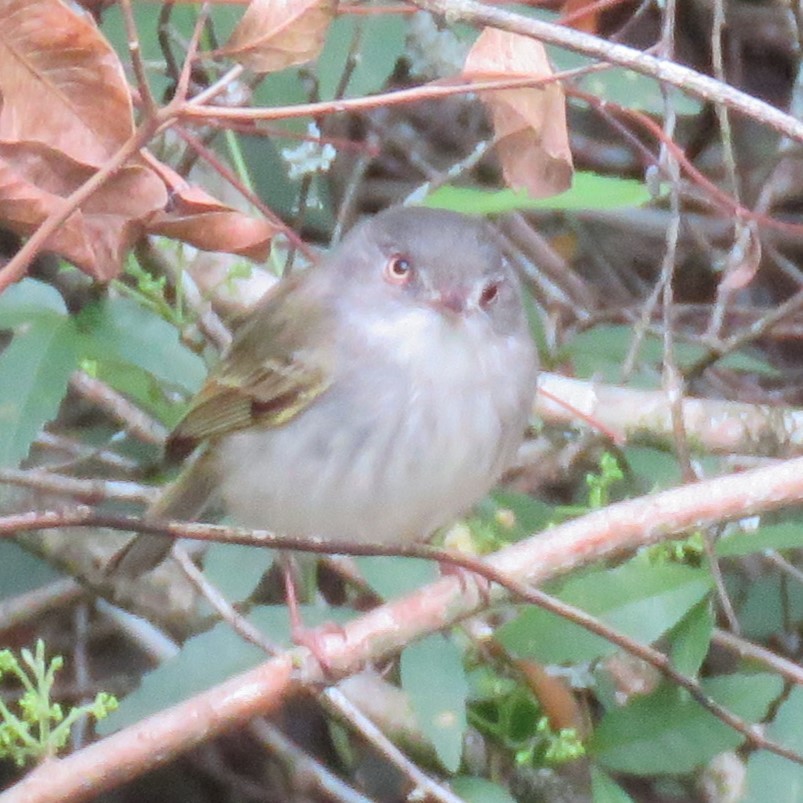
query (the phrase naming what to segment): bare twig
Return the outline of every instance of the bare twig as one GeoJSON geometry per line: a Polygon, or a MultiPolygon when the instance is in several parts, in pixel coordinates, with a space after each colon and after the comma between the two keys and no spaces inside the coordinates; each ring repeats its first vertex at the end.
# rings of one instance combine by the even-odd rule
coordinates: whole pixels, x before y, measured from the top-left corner
{"type": "Polygon", "coordinates": [[[121,0],[123,19],[128,42],[129,52],[140,95],[140,99],[147,117],[155,117],[157,106],[150,89],[142,57],[138,33],[130,0],[121,0]]]}
{"type": "Polygon", "coordinates": [[[159,494],[159,489],[153,488],[132,482],[112,480],[104,480],[96,478],[84,479],[66,476],[42,469],[29,469],[25,470],[0,468],[0,482],[19,486],[33,488],[43,492],[58,494],[74,498],[86,503],[95,504],[105,500],[136,502],[146,505],[155,500],[159,494]]]}
{"type": "MultiPolygon", "coordinates": [[[[803,457],[769,467],[689,485],[639,499],[614,504],[505,549],[482,562],[421,546],[398,549],[394,553],[450,560],[497,583],[487,593],[454,577],[445,577],[412,596],[392,601],[345,625],[340,633],[319,633],[318,645],[327,663],[329,678],[307,650],[294,650],[89,747],[53,765],[34,770],[9,793],[40,801],[81,800],[114,786],[153,765],[280,704],[297,683],[313,684],[350,675],[366,662],[390,655],[413,639],[448,626],[505,596],[502,586],[519,597],[566,616],[650,662],[683,688],[705,707],[748,738],[751,744],[802,763],[803,757],[771,741],[705,696],[696,681],[679,674],[661,653],[613,634],[592,617],[535,590],[533,586],[571,569],[670,537],[691,527],[703,526],[718,520],[753,515],[790,504],[803,496],[803,457]],[[416,616],[409,616],[409,605],[415,604],[416,616]]],[[[81,524],[196,538],[222,538],[235,542],[317,550],[321,546],[274,536],[270,533],[212,526],[138,521],[129,518],[99,516],[86,507],[61,513],[21,514],[0,519],[0,533],[56,526],[81,524]]],[[[389,551],[364,544],[328,545],[329,550],[367,554],[389,551]]]]}
{"type": "Polygon", "coordinates": [[[759,645],[753,643],[739,636],[718,628],[712,633],[712,643],[737,654],[745,660],[762,664],[790,681],[799,685],[803,685],[803,668],[799,664],[784,658],[759,645]]]}
{"type": "Polygon", "coordinates": [[[242,616],[226,598],[204,575],[192,561],[184,550],[174,548],[172,556],[178,563],[185,575],[203,597],[217,612],[224,621],[243,639],[259,648],[268,655],[277,655],[281,650],[278,646],[269,642],[258,629],[242,616]]]}
{"type": "Polygon", "coordinates": [[[292,768],[294,777],[301,778],[303,782],[296,791],[299,795],[313,799],[319,796],[333,803],[371,803],[371,799],[366,797],[358,792],[290,740],[280,729],[264,719],[258,719],[250,723],[249,729],[262,746],[279,757],[282,764],[292,768]]]}
{"type": "Polygon", "coordinates": [[[687,93],[707,101],[717,101],[756,120],[797,141],[803,142],[803,123],[767,103],[714,79],[681,65],[654,57],[637,50],[559,25],[516,14],[495,6],[486,5],[472,0],[414,0],[415,4],[425,10],[444,16],[450,20],[462,20],[470,23],[490,26],[536,38],[546,43],[563,47],[603,61],[623,66],[671,85],[687,93]]]}
{"type": "Polygon", "coordinates": [[[393,743],[371,719],[352,703],[339,687],[333,686],[323,691],[322,698],[328,710],[335,713],[361,734],[367,740],[390,762],[396,766],[403,774],[410,778],[418,791],[426,794],[427,798],[444,803],[459,803],[460,799],[430,778],[393,743]]]}
{"type": "Polygon", "coordinates": [[[139,470],[139,464],[131,459],[106,448],[89,446],[71,438],[45,431],[42,431],[37,437],[35,442],[38,448],[68,456],[63,461],[47,461],[47,467],[49,471],[59,471],[91,460],[100,462],[119,472],[132,473],[139,470]]]}
{"type": "Polygon", "coordinates": [[[167,436],[167,429],[143,412],[140,408],[134,405],[124,396],[105,383],[81,371],[75,371],[71,377],[70,384],[74,390],[103,409],[124,426],[127,431],[144,442],[162,446],[167,436]]]}
{"type": "Polygon", "coordinates": [[[71,578],[61,579],[42,587],[7,599],[0,600],[0,622],[3,630],[9,630],[21,624],[32,621],[44,613],[55,610],[64,610],[77,601],[89,595],[88,591],[76,581],[71,578]]]}

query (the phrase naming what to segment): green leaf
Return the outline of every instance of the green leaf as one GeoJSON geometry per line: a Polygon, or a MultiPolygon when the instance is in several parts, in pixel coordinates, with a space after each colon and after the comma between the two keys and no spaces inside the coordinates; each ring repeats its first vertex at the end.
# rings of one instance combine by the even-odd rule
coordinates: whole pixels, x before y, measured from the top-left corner
{"type": "Polygon", "coordinates": [[[251,668],[266,658],[265,653],[257,647],[245,641],[226,623],[220,623],[211,630],[188,640],[177,655],[145,675],[139,687],[125,697],[120,703],[118,710],[98,726],[98,733],[106,735],[199,693],[233,675],[251,668]]]}
{"type": "MultiPolygon", "coordinates": [[[[768,751],[753,752],[747,762],[746,796],[742,798],[743,803],[803,803],[803,767],[768,751]]],[[[779,708],[774,720],[766,731],[768,737],[799,753],[803,753],[803,688],[795,686],[779,708]]]]}
{"type": "Polygon", "coordinates": [[[451,780],[450,785],[452,791],[467,803],[516,803],[516,799],[503,787],[484,778],[471,776],[458,776],[451,780]]]}
{"type": "Polygon", "coordinates": [[[632,445],[625,448],[624,455],[639,488],[644,494],[656,490],[678,486],[683,478],[676,457],[666,451],[645,446],[638,446],[632,445]]]}
{"type": "MultiPolygon", "coordinates": [[[[606,381],[614,382],[619,381],[623,362],[631,347],[633,336],[633,327],[606,324],[594,327],[575,336],[567,345],[567,351],[573,362],[576,375],[588,377],[594,376],[606,381]]],[[[650,366],[653,370],[652,374],[653,384],[658,385],[660,375],[656,369],[661,363],[663,356],[663,346],[656,338],[646,337],[642,342],[639,354],[638,364],[650,366]]]]}
{"type": "Polygon", "coordinates": [[[510,510],[515,515],[515,522],[511,537],[507,540],[517,540],[544,529],[554,520],[555,512],[552,506],[527,494],[501,490],[495,492],[487,499],[478,505],[478,513],[491,520],[500,509],[510,510]]]}
{"type": "Polygon", "coordinates": [[[671,635],[672,645],[670,656],[673,666],[685,675],[696,676],[708,652],[714,627],[714,619],[710,600],[706,599],[695,605],[673,630],[671,635]]]}
{"type": "MultiPolygon", "coordinates": [[[[246,641],[226,623],[220,623],[210,630],[187,640],[176,656],[145,675],[140,686],[121,701],[118,710],[99,726],[98,732],[106,735],[212,687],[234,675],[252,668],[268,658],[259,647],[246,641]]],[[[245,618],[265,636],[268,641],[281,646],[290,646],[290,626],[286,605],[259,607],[245,618]]],[[[348,611],[300,606],[300,614],[305,626],[312,627],[327,621],[344,621],[354,615],[348,611]]]]}
{"type": "Polygon", "coordinates": [[[356,59],[350,74],[344,97],[361,97],[379,90],[393,71],[396,62],[403,52],[407,23],[400,15],[386,14],[375,14],[370,16],[344,15],[337,17],[331,25],[327,34],[325,46],[318,60],[317,73],[321,100],[330,100],[334,98],[354,46],[356,59]]]}
{"type": "Polygon", "coordinates": [[[53,286],[30,278],[26,278],[12,285],[0,294],[0,329],[11,329],[23,323],[54,313],[61,315],[67,315],[66,305],[62,296],[53,286]]]}
{"type": "Polygon", "coordinates": [[[152,311],[127,298],[110,298],[82,310],[77,323],[84,334],[82,345],[83,355],[91,359],[129,364],[141,368],[161,381],[193,393],[199,388],[207,373],[204,362],[180,342],[178,330],[152,311]]]}
{"type": "MultiPolygon", "coordinates": [[[[650,695],[635,698],[625,707],[610,711],[603,717],[591,742],[590,750],[600,764],[611,771],[645,775],[660,773],[687,773],[705,764],[718,754],[737,747],[745,740],[742,735],[719,720],[693,700],[686,691],[666,684],[650,695]]],[[[752,675],[729,675],[703,682],[704,691],[719,703],[751,724],[760,721],[771,702],[783,691],[783,680],[779,676],[767,673],[752,675]]]]}
{"type": "Polygon", "coordinates": [[[738,615],[743,635],[749,638],[761,640],[786,630],[789,622],[803,621],[803,586],[799,583],[786,583],[778,573],[751,578],[746,587],[746,596],[740,600],[738,615]]]}
{"type": "Polygon", "coordinates": [[[77,363],[75,330],[72,320],[59,314],[51,312],[39,316],[17,335],[0,355],[0,467],[16,467],[27,455],[31,444],[46,423],[55,417],[66,392],[69,378],[77,363]]]}
{"type": "Polygon", "coordinates": [[[718,556],[723,557],[741,556],[771,550],[800,549],[803,545],[803,522],[791,522],[763,525],[754,532],[738,532],[726,538],[719,540],[716,545],[716,552],[718,556]]]}
{"type": "MultiPolygon", "coordinates": [[[[135,3],[132,8],[138,35],[138,41],[143,60],[150,65],[164,63],[164,53],[160,46],[159,28],[161,16],[146,5],[135,3]]],[[[122,61],[126,65],[130,59],[129,41],[119,4],[115,3],[104,9],[100,28],[122,61]]],[[[198,16],[197,6],[178,3],[171,9],[169,21],[170,35],[177,41],[187,42],[191,38],[198,16]]],[[[209,6],[210,27],[214,29],[218,41],[224,43],[242,13],[241,7],[216,3],[209,6]]],[[[147,69],[147,78],[154,96],[161,98],[175,90],[173,79],[164,70],[147,69]]]]}
{"type": "MultiPolygon", "coordinates": [[[[744,352],[733,352],[718,360],[716,364],[720,367],[735,371],[747,373],[754,373],[765,376],[772,377],[778,377],[782,376],[782,372],[760,356],[744,352]]],[[[705,351],[703,347],[700,347],[700,356],[704,355],[705,351]]]]}
{"type": "Polygon", "coordinates": [[[411,558],[380,556],[356,558],[357,565],[366,581],[383,599],[390,599],[401,596],[437,579],[438,575],[437,565],[432,561],[411,558]]]}
{"type": "Polygon", "coordinates": [[[632,798],[617,784],[605,773],[601,771],[598,767],[592,765],[591,770],[593,803],[633,803],[632,798]]]}
{"type": "Polygon", "coordinates": [[[204,575],[230,600],[243,600],[250,595],[276,556],[275,550],[261,549],[247,545],[223,543],[212,543],[204,556],[204,575]]]}
{"type": "Polygon", "coordinates": [[[464,734],[467,726],[466,703],[469,688],[462,661],[462,653],[451,641],[439,634],[435,634],[411,645],[402,652],[400,670],[402,687],[409,697],[411,706],[423,733],[433,744],[441,762],[448,771],[453,772],[460,766],[464,734]]]}
{"type": "MultiPolygon", "coordinates": [[[[596,376],[604,380],[614,382],[620,379],[621,366],[632,345],[634,334],[631,326],[603,324],[576,335],[568,345],[567,350],[573,361],[577,376],[596,376]]],[[[638,353],[637,365],[651,369],[652,385],[657,385],[659,377],[658,371],[663,361],[663,345],[660,339],[652,335],[647,335],[642,339],[638,353]]],[[[765,361],[742,352],[729,355],[718,362],[720,366],[735,370],[776,376],[780,373],[765,361]]],[[[676,345],[675,356],[681,369],[692,365],[709,353],[703,345],[681,342],[676,345]]]]}
{"type": "MultiPolygon", "coordinates": [[[[0,598],[10,598],[24,593],[58,580],[61,576],[49,564],[26,551],[15,542],[6,540],[0,542],[0,598]]],[[[2,488],[0,488],[0,509],[2,509],[2,488]]],[[[4,625],[8,630],[9,624],[8,620],[4,620],[4,625]]]]}
{"type": "Polygon", "coordinates": [[[574,178],[572,187],[565,192],[548,198],[538,199],[532,197],[524,190],[503,189],[493,190],[445,185],[428,195],[423,202],[424,206],[449,209],[467,214],[484,215],[495,215],[517,210],[536,209],[570,211],[640,206],[650,200],[650,196],[643,182],[633,180],[608,177],[586,172],[578,172],[574,178]]]}
{"type": "MultiPolygon", "coordinates": [[[[567,582],[558,595],[561,599],[594,615],[616,630],[644,643],[651,643],[668,631],[710,591],[713,582],[706,571],[675,564],[652,565],[639,557],[615,569],[596,571],[567,582]]],[[[544,663],[569,663],[593,660],[616,652],[617,646],[579,626],[534,606],[527,606],[519,616],[499,629],[498,636],[507,649],[523,657],[533,657],[544,663]]]]}
{"type": "Polygon", "coordinates": [[[187,408],[186,401],[176,399],[174,394],[169,394],[168,389],[153,376],[139,367],[124,363],[103,361],[94,364],[93,376],[102,381],[129,398],[133,403],[162,423],[169,429],[173,428],[185,414],[187,408]]]}

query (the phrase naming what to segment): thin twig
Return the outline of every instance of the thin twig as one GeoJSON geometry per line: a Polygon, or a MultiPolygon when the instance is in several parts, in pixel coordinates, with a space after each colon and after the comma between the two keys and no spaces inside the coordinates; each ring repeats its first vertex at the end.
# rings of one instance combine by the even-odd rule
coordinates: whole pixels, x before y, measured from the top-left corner
{"type": "Polygon", "coordinates": [[[159,496],[160,490],[132,482],[113,480],[103,480],[98,478],[84,479],[61,475],[45,469],[0,469],[0,484],[4,483],[24,487],[33,488],[42,492],[57,494],[73,498],[89,504],[95,504],[109,500],[141,503],[145,505],[150,504],[159,496]]]}
{"type": "Polygon", "coordinates": [[[122,14],[127,37],[130,57],[139,90],[140,98],[146,117],[155,117],[157,106],[152,94],[147,78],[141,51],[138,33],[130,0],[121,0],[122,14]]]}
{"type": "Polygon", "coordinates": [[[20,625],[31,622],[47,612],[65,610],[77,601],[90,595],[88,591],[73,578],[65,578],[19,595],[0,600],[0,621],[3,631],[11,630],[20,625]]]}
{"type": "Polygon", "coordinates": [[[178,564],[184,574],[201,595],[217,612],[220,616],[240,637],[264,651],[266,655],[272,656],[282,651],[279,646],[268,641],[259,630],[240,614],[213,583],[208,580],[183,549],[174,549],[171,556],[178,564]]]}
{"type": "MultiPolygon", "coordinates": [[[[322,549],[343,554],[398,554],[450,562],[482,576],[516,596],[574,622],[644,660],[689,692],[703,707],[742,734],[754,745],[803,764],[803,757],[768,739],[708,697],[696,681],[678,672],[661,652],[614,632],[593,617],[521,582],[535,583],[629,549],[663,540],[673,534],[723,519],[753,515],[782,506],[803,494],[803,457],[782,464],[688,485],[639,499],[616,504],[553,528],[533,539],[508,548],[483,561],[422,545],[411,545],[391,550],[370,543],[323,544],[277,536],[270,532],[185,523],[160,523],[126,517],[104,516],[85,508],[61,514],[21,514],[0,519],[0,532],[78,524],[166,535],[264,545],[315,552],[322,549]]],[[[335,676],[347,671],[338,659],[351,667],[358,656],[343,645],[320,638],[322,654],[333,659],[327,670],[335,676]],[[327,647],[339,655],[327,656],[327,647]]],[[[450,609],[447,621],[441,619],[435,629],[474,613],[502,592],[494,588],[488,595],[470,594],[463,588],[464,607],[458,612],[450,609]]],[[[394,641],[409,627],[419,634],[428,625],[418,616],[415,622],[394,623],[394,641]]],[[[382,640],[384,656],[390,642],[382,640]]],[[[351,644],[352,651],[359,641],[351,644]]]]}
{"type": "Polygon", "coordinates": [[[125,427],[126,431],[144,442],[159,446],[163,445],[167,437],[167,428],[146,414],[138,407],[134,405],[124,396],[105,383],[81,371],[75,371],[71,377],[70,382],[71,388],[103,409],[125,427]]]}
{"type": "Polygon", "coordinates": [[[356,706],[348,698],[336,685],[325,690],[322,695],[330,711],[334,711],[343,718],[365,738],[390,762],[411,779],[418,792],[426,794],[426,799],[446,803],[459,803],[463,800],[434,781],[420,769],[416,763],[412,761],[356,706]]]}
{"type": "Polygon", "coordinates": [[[712,633],[712,643],[737,654],[746,661],[760,663],[794,683],[803,686],[803,668],[797,663],[782,657],[760,645],[755,644],[739,636],[718,628],[712,633]]]}
{"type": "MultiPolygon", "coordinates": [[[[517,595],[571,618],[608,639],[612,634],[591,617],[568,608],[523,583],[538,584],[572,569],[668,538],[690,528],[778,509],[803,497],[803,458],[771,466],[689,485],[639,499],[618,503],[561,525],[502,550],[480,563],[418,545],[394,553],[450,560],[507,587],[517,595]]],[[[34,770],[9,793],[17,795],[36,794],[39,801],[81,800],[117,785],[141,771],[278,705],[297,683],[314,684],[325,680],[321,667],[306,649],[287,652],[231,680],[40,770],[34,770]]],[[[382,659],[423,634],[440,630],[506,597],[502,588],[494,584],[487,595],[454,577],[445,577],[410,597],[394,600],[344,625],[342,633],[319,634],[320,649],[333,679],[353,673],[367,661],[382,659]],[[412,598],[417,615],[409,616],[412,598]]],[[[196,538],[202,537],[315,551],[322,546],[278,537],[268,533],[207,525],[167,524],[98,515],[87,507],[70,511],[20,514],[0,519],[0,533],[81,524],[196,538]]],[[[696,682],[675,672],[664,655],[616,636],[614,642],[653,662],[705,706],[748,738],[751,744],[802,763],[800,755],[764,738],[759,730],[746,725],[702,695],[696,682]]],[[[363,544],[327,545],[330,550],[368,554],[390,551],[363,544]]]]}
{"type": "Polygon", "coordinates": [[[640,51],[575,30],[517,14],[495,6],[486,5],[472,0],[414,0],[415,4],[426,11],[445,16],[450,21],[459,20],[498,28],[538,39],[545,43],[560,46],[609,63],[617,64],[671,85],[684,92],[708,101],[717,101],[756,120],[797,141],[803,142],[803,123],[767,103],[714,79],[681,65],[651,56],[640,51]]]}
{"type": "Polygon", "coordinates": [[[252,734],[266,749],[278,756],[280,764],[291,768],[294,778],[301,781],[293,791],[304,799],[324,799],[333,803],[372,803],[371,799],[359,793],[288,738],[278,727],[263,719],[257,719],[249,724],[249,729],[252,734]]]}

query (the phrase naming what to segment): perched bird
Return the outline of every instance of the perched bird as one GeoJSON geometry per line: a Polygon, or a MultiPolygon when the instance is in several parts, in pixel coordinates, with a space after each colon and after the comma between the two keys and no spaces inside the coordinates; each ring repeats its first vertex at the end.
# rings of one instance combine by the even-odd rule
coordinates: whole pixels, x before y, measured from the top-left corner
{"type": "MultiPolygon", "coordinates": [[[[525,432],[538,368],[517,278],[505,259],[493,229],[480,219],[441,210],[399,207],[387,210],[357,225],[320,265],[280,281],[256,307],[170,437],[167,451],[179,455],[195,452],[193,460],[148,516],[166,518],[196,517],[216,491],[238,526],[266,529],[297,538],[401,544],[422,540],[466,511],[492,488],[514,457],[525,432]]],[[[169,539],[140,534],[113,559],[113,570],[135,576],[160,563],[171,547],[169,539]]]]}

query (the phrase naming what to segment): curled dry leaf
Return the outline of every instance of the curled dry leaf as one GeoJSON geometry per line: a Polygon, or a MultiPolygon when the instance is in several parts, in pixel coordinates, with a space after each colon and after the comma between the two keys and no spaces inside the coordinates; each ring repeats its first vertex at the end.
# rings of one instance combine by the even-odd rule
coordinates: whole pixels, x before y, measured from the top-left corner
{"type": "Polygon", "coordinates": [[[760,267],[762,254],[761,240],[755,222],[741,222],[737,223],[737,235],[727,259],[723,277],[720,283],[720,291],[732,291],[744,289],[754,278],[760,267]]]}
{"type": "Polygon", "coordinates": [[[543,665],[532,659],[526,660],[514,660],[514,665],[536,697],[549,720],[551,728],[555,731],[566,729],[574,729],[583,740],[590,735],[590,725],[576,695],[565,678],[555,676],[550,674],[543,665]]]}
{"type": "Polygon", "coordinates": [[[265,218],[254,218],[222,203],[198,187],[189,183],[169,167],[149,156],[149,163],[160,176],[170,191],[170,208],[151,216],[147,226],[148,232],[182,240],[203,250],[227,252],[244,256],[257,261],[263,261],[269,254],[271,241],[278,228],[265,218]]]}
{"type": "Polygon", "coordinates": [[[322,50],[326,33],[335,11],[335,0],[252,0],[228,41],[219,53],[233,58],[255,72],[262,73],[273,72],[314,59],[322,50]]]}
{"type": "Polygon", "coordinates": [[[208,211],[200,213],[195,211],[183,214],[179,211],[183,205],[179,199],[178,210],[158,213],[148,225],[148,232],[182,240],[203,250],[220,251],[241,255],[256,261],[263,261],[270,252],[270,242],[276,231],[266,220],[254,218],[219,203],[219,211],[208,211]]]}
{"type": "MultiPolygon", "coordinates": [[[[541,86],[482,92],[481,97],[491,113],[499,157],[506,182],[513,188],[527,190],[532,197],[547,197],[570,188],[573,169],[567,131],[564,93],[558,81],[541,86]]],[[[467,56],[463,72],[464,77],[477,81],[505,78],[550,77],[553,73],[543,45],[531,38],[486,27],[480,35],[467,56]]]]}
{"type": "MultiPolygon", "coordinates": [[[[163,184],[151,170],[141,165],[129,165],[118,171],[84,203],[81,209],[74,212],[47,241],[45,247],[68,259],[83,270],[101,280],[108,280],[120,272],[125,253],[143,232],[145,220],[166,204],[167,194],[163,184]]],[[[66,197],[96,173],[95,168],[75,160],[61,151],[38,142],[0,143],[0,217],[8,228],[23,237],[32,234],[48,216],[62,210],[66,197]]]]}
{"type": "Polygon", "coordinates": [[[99,167],[134,133],[130,96],[122,67],[116,55],[89,17],[75,12],[60,0],[2,0],[2,24],[0,28],[0,86],[2,90],[2,107],[0,111],[0,141],[38,141],[65,153],[75,161],[99,167]]]}

